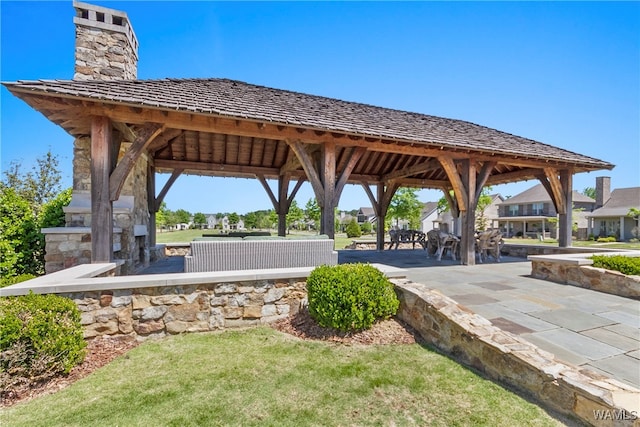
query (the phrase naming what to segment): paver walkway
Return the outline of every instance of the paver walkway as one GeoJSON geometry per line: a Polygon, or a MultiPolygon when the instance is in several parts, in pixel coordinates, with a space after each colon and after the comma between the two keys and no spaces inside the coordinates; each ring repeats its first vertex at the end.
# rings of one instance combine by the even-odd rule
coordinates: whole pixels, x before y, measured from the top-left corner
{"type": "Polygon", "coordinates": [[[530,277],[531,263],[521,258],[503,257],[501,263],[490,262],[473,266],[462,266],[448,258],[440,261],[425,258],[425,252],[420,250],[376,251],[346,251],[339,251],[339,262],[376,262],[407,269],[407,277],[411,280],[437,290],[491,321],[495,326],[518,335],[541,348],[554,354],[562,361],[594,370],[640,388],[640,301],[568,285],[559,284],[530,277]]]}
{"type": "MultiPolygon", "coordinates": [[[[339,263],[360,262],[381,263],[405,269],[408,279],[439,291],[491,321],[495,326],[518,335],[541,348],[554,354],[562,361],[597,371],[636,387],[640,389],[640,301],[567,285],[531,278],[531,263],[521,258],[504,257],[500,263],[491,262],[474,266],[462,266],[457,262],[444,257],[440,262],[432,258],[427,258],[425,251],[417,249],[374,251],[339,250],[339,263]]],[[[176,272],[183,271],[183,257],[172,257],[141,272],[145,274],[176,272]]]]}

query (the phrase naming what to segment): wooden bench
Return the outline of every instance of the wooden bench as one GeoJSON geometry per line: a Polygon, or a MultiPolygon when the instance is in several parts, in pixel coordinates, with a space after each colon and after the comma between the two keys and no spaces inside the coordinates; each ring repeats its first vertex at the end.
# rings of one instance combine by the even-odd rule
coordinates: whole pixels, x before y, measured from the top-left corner
{"type": "Polygon", "coordinates": [[[312,267],[322,265],[336,265],[338,260],[338,254],[334,249],[334,239],[269,239],[260,240],[215,240],[211,241],[203,240],[191,242],[191,254],[185,257],[185,273],[196,272],[219,271],[265,269],[303,267],[312,267]]]}

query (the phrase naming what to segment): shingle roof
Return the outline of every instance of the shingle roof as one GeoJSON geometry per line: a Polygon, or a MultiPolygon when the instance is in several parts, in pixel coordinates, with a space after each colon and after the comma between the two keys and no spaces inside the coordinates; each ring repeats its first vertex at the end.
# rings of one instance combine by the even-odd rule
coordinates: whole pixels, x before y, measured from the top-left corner
{"type": "Polygon", "coordinates": [[[590,217],[617,217],[626,216],[630,209],[631,208],[640,209],[640,187],[633,187],[629,188],[616,189],[612,191],[609,200],[602,207],[595,210],[586,216],[590,217]]]}
{"type": "MultiPolygon", "coordinates": [[[[539,202],[551,202],[551,198],[547,191],[542,184],[538,184],[510,198],[503,201],[501,205],[525,204],[539,202]]],[[[572,196],[573,203],[577,202],[595,203],[595,200],[587,196],[576,191],[573,191],[572,196]]]]}
{"type": "Polygon", "coordinates": [[[611,169],[613,165],[604,161],[465,121],[403,111],[284,90],[270,88],[227,79],[162,79],[150,80],[75,81],[69,80],[47,80],[8,82],[2,83],[18,97],[21,92],[121,104],[158,109],[198,113],[237,118],[368,136],[421,143],[444,148],[465,149],[488,153],[497,153],[573,163],[592,169],[611,169]]]}

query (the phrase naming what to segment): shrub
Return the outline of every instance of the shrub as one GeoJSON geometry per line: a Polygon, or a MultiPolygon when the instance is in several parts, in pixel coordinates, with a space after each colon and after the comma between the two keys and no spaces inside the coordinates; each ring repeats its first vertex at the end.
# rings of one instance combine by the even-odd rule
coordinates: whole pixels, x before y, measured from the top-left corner
{"type": "Polygon", "coordinates": [[[39,215],[39,224],[40,228],[61,227],[65,227],[65,215],[63,208],[70,203],[72,196],[72,189],[68,188],[58,194],[55,198],[44,204],[39,215]]]}
{"type": "Polygon", "coordinates": [[[399,306],[399,302],[395,293],[393,284],[379,270],[368,264],[343,264],[334,266],[321,266],[314,269],[308,278],[307,286],[310,315],[322,326],[336,329],[345,332],[366,329],[370,328],[376,320],[388,318],[396,313],[399,306]]]}
{"type": "Polygon", "coordinates": [[[35,278],[36,276],[32,274],[23,274],[16,276],[4,277],[0,278],[0,288],[8,286],[28,280],[35,278]]]}
{"type": "Polygon", "coordinates": [[[86,343],[83,338],[83,330],[80,320],[80,312],[74,302],[70,299],[54,295],[39,295],[31,293],[23,296],[0,298],[0,392],[4,394],[17,385],[32,382],[41,382],[61,373],[67,374],[76,365],[84,360],[86,343]]]}
{"type": "Polygon", "coordinates": [[[39,231],[38,225],[32,208],[27,201],[10,188],[2,188],[0,192],[0,277],[8,277],[27,273],[40,274],[44,271],[43,262],[44,240],[42,235],[39,231]]]}
{"type": "Polygon", "coordinates": [[[597,242],[604,243],[613,243],[617,241],[616,237],[612,236],[608,236],[610,237],[599,237],[597,240],[597,242]]]}
{"type": "Polygon", "coordinates": [[[351,238],[356,237],[360,237],[362,234],[361,230],[356,220],[352,219],[349,223],[346,228],[346,231],[347,237],[351,238]]]}
{"type": "Polygon", "coordinates": [[[370,234],[372,230],[372,226],[370,222],[366,221],[360,225],[361,232],[364,234],[370,234]]]}
{"type": "Polygon", "coordinates": [[[619,255],[612,256],[600,255],[594,255],[592,258],[594,267],[603,268],[610,270],[618,271],[626,275],[640,275],[640,257],[630,257],[619,255]]]}

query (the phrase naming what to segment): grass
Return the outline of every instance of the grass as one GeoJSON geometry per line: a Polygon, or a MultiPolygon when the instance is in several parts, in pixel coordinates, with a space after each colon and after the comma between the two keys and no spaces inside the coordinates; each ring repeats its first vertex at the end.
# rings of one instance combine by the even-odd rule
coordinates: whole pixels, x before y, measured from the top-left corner
{"type": "MultiPolygon", "coordinates": [[[[621,242],[603,243],[595,241],[586,241],[574,240],[572,242],[572,246],[579,247],[588,247],[610,249],[640,250],[640,243],[638,242],[633,243],[629,242],[621,242]]],[[[559,242],[555,239],[547,238],[543,241],[535,239],[511,238],[509,239],[504,239],[505,244],[526,245],[544,245],[557,246],[559,242]]]]}
{"type": "MultiPolygon", "coordinates": [[[[202,237],[203,232],[204,233],[208,234],[217,232],[217,230],[210,230],[191,229],[187,230],[169,231],[157,232],[156,237],[157,243],[184,243],[192,241],[195,237],[202,237]]],[[[353,238],[347,238],[345,233],[336,233],[335,239],[335,249],[342,249],[346,246],[352,243],[353,238]]],[[[307,232],[295,231],[290,234],[290,236],[294,236],[315,235],[315,232],[307,232]]],[[[273,235],[277,235],[277,230],[269,230],[273,235]]],[[[375,240],[375,236],[370,238],[375,240]]]]}
{"type": "Polygon", "coordinates": [[[563,425],[539,407],[433,351],[419,345],[351,346],[302,341],[266,327],[248,330],[181,335],[144,343],[86,378],[57,393],[0,411],[0,424],[10,426],[111,426],[364,426],[410,426],[421,425],[444,426],[508,426],[519,425],[540,426],[563,425]]]}

